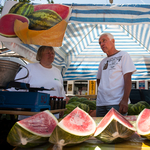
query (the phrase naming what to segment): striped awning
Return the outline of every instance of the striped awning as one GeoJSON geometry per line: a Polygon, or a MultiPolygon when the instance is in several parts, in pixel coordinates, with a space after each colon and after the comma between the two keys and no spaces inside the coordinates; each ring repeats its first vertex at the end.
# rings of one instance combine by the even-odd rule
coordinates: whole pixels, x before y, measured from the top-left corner
{"type": "MultiPolygon", "coordinates": [[[[136,67],[137,71],[132,76],[132,80],[150,80],[150,5],[133,5],[115,5],[81,4],[64,4],[72,7],[72,11],[71,15],[64,38],[63,43],[61,47],[55,47],[56,55],[54,62],[54,65],[60,68],[62,72],[64,80],[95,80],[98,68],[100,62],[106,55],[102,51],[99,45],[98,41],[99,37],[102,33],[107,32],[112,33],[114,36],[117,50],[125,51],[129,53],[136,67]]],[[[8,42],[4,42],[5,46],[14,51],[33,61],[35,60],[35,55],[39,46],[39,45],[16,44],[8,42]]]]}

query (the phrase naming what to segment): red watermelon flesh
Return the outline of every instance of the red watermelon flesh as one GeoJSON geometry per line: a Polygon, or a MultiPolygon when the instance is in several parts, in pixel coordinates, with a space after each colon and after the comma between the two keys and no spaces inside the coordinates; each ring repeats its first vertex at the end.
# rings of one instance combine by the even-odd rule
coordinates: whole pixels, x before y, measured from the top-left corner
{"type": "Polygon", "coordinates": [[[94,133],[96,128],[96,126],[95,122],[91,116],[86,113],[86,112],[81,109],[77,107],[78,108],[76,108],[62,120],[60,121],[58,125],[64,130],[75,135],[84,136],[90,135],[94,133]]]}
{"type": "Polygon", "coordinates": [[[143,135],[145,135],[150,134],[150,109],[144,109],[139,115],[137,119],[136,125],[138,134],[143,135]]]}
{"type": "Polygon", "coordinates": [[[95,134],[93,135],[96,136],[102,132],[107,126],[108,125],[109,125],[112,120],[116,120],[128,128],[134,131],[135,131],[135,129],[133,125],[124,117],[117,111],[113,108],[104,116],[104,117],[100,122],[97,127],[96,130],[95,134]]]}
{"type": "Polygon", "coordinates": [[[44,111],[37,114],[28,118],[24,119],[20,121],[18,121],[18,124],[24,128],[25,129],[37,135],[45,137],[49,137],[53,131],[56,126],[58,122],[56,118],[47,110],[48,111],[44,111]]]}
{"type": "Polygon", "coordinates": [[[42,4],[38,5],[34,5],[34,11],[45,9],[49,9],[54,11],[59,14],[62,18],[64,20],[66,20],[68,17],[70,13],[70,7],[68,6],[63,5],[59,4],[42,4]]]}
{"type": "Polygon", "coordinates": [[[23,22],[25,22],[29,23],[28,17],[27,19],[25,16],[24,16],[16,14],[12,14],[11,13],[7,14],[1,17],[0,22],[0,35],[8,37],[15,37],[16,35],[14,31],[14,21],[17,19],[23,22]]]}

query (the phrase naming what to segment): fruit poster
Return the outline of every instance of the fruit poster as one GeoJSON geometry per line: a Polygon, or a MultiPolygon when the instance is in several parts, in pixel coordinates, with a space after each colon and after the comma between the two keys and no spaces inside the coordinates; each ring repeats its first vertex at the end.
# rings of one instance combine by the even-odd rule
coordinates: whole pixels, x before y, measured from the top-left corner
{"type": "Polygon", "coordinates": [[[0,41],[8,42],[21,43],[28,44],[41,45],[57,47],[61,47],[63,39],[67,26],[71,13],[71,7],[65,5],[57,4],[41,4],[35,5],[28,3],[12,1],[6,1],[6,2],[2,11],[2,14],[0,20],[0,41]]]}

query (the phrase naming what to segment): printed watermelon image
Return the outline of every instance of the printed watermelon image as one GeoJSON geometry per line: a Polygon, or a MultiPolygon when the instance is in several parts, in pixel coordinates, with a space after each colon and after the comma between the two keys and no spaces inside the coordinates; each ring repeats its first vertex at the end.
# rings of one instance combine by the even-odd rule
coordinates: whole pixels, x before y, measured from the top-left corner
{"type": "Polygon", "coordinates": [[[96,131],[94,135],[94,137],[106,143],[118,143],[123,141],[128,138],[133,134],[134,134],[136,130],[130,122],[117,111],[113,108],[103,117],[103,118],[99,123],[97,126],[96,131]]]}
{"type": "Polygon", "coordinates": [[[14,5],[12,7],[9,11],[9,13],[12,13],[21,15],[26,16],[33,12],[34,12],[34,6],[32,4],[28,4],[23,2],[18,2],[20,3],[17,3],[14,5]]]}
{"type": "Polygon", "coordinates": [[[54,130],[49,139],[49,142],[54,144],[54,149],[58,149],[61,150],[63,146],[67,145],[71,145],[80,143],[86,140],[94,134],[96,128],[96,124],[92,117],[87,113],[78,107],[76,107],[73,111],[60,121],[54,130]]]}
{"type": "Polygon", "coordinates": [[[7,142],[11,145],[15,147],[19,147],[28,148],[37,146],[47,142],[49,138],[52,133],[58,122],[58,121],[52,113],[48,110],[46,110],[35,115],[17,122],[13,126],[8,134],[7,138],[7,142]]]}
{"type": "Polygon", "coordinates": [[[71,10],[69,6],[58,4],[41,4],[39,5],[34,5],[34,11],[36,11],[46,9],[53,10],[54,11],[61,16],[62,19],[68,21],[71,10]]]}
{"type": "Polygon", "coordinates": [[[14,31],[14,23],[17,18],[19,21],[26,22],[28,25],[29,23],[29,19],[26,17],[21,15],[15,14],[7,14],[3,16],[2,16],[0,20],[0,35],[7,37],[15,37],[17,36],[14,31]]]}
{"type": "Polygon", "coordinates": [[[139,115],[137,119],[136,124],[137,133],[143,137],[144,137],[150,140],[150,109],[145,108],[139,115]]]}

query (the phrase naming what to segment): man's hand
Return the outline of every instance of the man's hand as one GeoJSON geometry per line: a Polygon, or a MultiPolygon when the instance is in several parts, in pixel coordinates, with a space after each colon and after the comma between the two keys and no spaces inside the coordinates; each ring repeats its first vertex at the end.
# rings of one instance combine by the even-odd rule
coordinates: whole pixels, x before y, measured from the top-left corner
{"type": "Polygon", "coordinates": [[[124,114],[128,112],[128,101],[127,100],[123,100],[123,98],[119,104],[119,112],[122,114],[124,114]]]}

